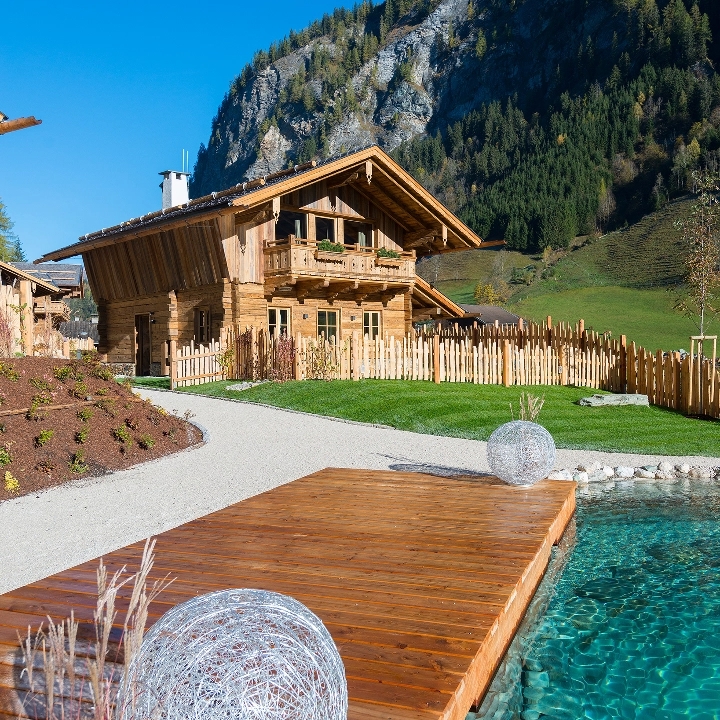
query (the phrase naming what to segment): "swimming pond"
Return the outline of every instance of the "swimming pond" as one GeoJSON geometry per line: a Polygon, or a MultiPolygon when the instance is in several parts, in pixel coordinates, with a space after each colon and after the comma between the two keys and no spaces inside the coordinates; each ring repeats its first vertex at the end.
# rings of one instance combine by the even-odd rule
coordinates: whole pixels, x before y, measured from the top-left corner
{"type": "Polygon", "coordinates": [[[720,716],[720,488],[713,482],[691,481],[672,484],[631,482],[595,489],[578,496],[576,525],[559,549],[523,625],[479,713],[479,718],[537,720],[542,718],[563,720],[619,718],[717,720],[720,716]]]}

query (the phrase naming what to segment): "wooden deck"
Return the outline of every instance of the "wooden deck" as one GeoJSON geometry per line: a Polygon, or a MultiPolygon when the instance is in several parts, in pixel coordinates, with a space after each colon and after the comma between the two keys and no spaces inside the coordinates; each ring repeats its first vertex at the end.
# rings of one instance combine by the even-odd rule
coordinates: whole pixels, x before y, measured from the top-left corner
{"type": "MultiPolygon", "coordinates": [[[[336,642],[345,665],[350,695],[349,720],[414,720],[418,718],[460,720],[485,691],[546,568],[552,544],[559,540],[575,509],[575,483],[544,481],[529,489],[511,487],[480,478],[442,478],[424,474],[337,469],[326,469],[171,530],[157,537],[155,577],[170,573],[178,579],[151,608],[150,624],[170,607],[195,595],[230,587],[262,588],[289,594],[307,605],[323,620],[336,642]]],[[[0,715],[15,716],[17,699],[13,688],[20,684],[16,630],[25,633],[29,622],[35,627],[48,615],[60,620],[73,609],[81,621],[91,619],[95,601],[95,560],[0,596],[0,715]]],[[[111,570],[127,562],[132,569],[138,566],[142,543],[120,549],[104,558],[111,570]]]]}

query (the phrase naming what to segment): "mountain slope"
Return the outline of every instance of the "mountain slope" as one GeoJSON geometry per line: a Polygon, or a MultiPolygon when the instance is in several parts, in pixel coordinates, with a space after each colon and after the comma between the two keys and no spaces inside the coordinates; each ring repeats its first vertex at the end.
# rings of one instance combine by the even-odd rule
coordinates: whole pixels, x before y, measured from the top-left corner
{"type": "Polygon", "coordinates": [[[684,190],[693,169],[720,161],[720,108],[720,81],[709,59],[718,53],[710,29],[720,23],[714,0],[591,0],[388,0],[380,6],[364,2],[351,10],[339,10],[263,51],[237,76],[214,118],[208,147],[201,146],[190,186],[194,197],[318,156],[337,155],[375,142],[390,152],[427,187],[484,237],[504,237],[511,248],[527,251],[566,245],[574,235],[633,222],[684,190]]]}

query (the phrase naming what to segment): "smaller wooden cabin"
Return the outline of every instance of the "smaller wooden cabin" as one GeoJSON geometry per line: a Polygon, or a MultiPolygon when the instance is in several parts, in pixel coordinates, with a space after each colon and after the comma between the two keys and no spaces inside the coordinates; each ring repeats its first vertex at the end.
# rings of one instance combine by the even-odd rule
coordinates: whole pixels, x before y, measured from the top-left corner
{"type": "Polygon", "coordinates": [[[65,291],[50,282],[20,269],[12,264],[0,261],[0,355],[7,357],[16,353],[33,354],[36,344],[46,344],[49,335],[69,313],[69,307],[62,301],[65,291]]]}
{"type": "Polygon", "coordinates": [[[482,246],[482,240],[379,148],[375,146],[322,163],[312,162],[257,179],[84,236],[77,243],[45,255],[36,263],[82,255],[88,280],[99,309],[99,350],[113,363],[135,363],[137,374],[167,374],[170,342],[179,346],[221,339],[225,328],[261,328],[274,333],[344,339],[355,333],[403,336],[417,319],[463,316],[462,309],[414,274],[418,257],[482,246]]]}

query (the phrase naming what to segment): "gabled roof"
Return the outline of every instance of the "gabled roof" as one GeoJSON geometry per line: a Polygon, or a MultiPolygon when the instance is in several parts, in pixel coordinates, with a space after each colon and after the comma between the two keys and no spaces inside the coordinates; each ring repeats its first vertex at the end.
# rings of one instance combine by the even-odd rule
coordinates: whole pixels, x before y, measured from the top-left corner
{"type": "Polygon", "coordinates": [[[482,324],[493,324],[497,320],[499,324],[516,324],[521,317],[501,307],[492,305],[478,305],[464,304],[460,306],[468,317],[477,317],[482,324]]]}
{"type": "Polygon", "coordinates": [[[420,277],[416,275],[412,299],[413,305],[420,305],[424,307],[436,307],[440,308],[453,318],[462,318],[464,314],[463,308],[420,277]]]}
{"type": "Polygon", "coordinates": [[[55,285],[60,288],[76,288],[82,286],[83,272],[83,266],[79,264],[57,263],[46,263],[36,264],[25,262],[15,262],[10,264],[16,268],[55,285]]]}
{"type": "Polygon", "coordinates": [[[183,226],[225,212],[249,212],[277,197],[324,179],[336,186],[350,184],[389,212],[405,231],[406,247],[427,248],[417,251],[419,255],[479,247],[483,244],[480,237],[451,212],[379,147],[372,147],[320,163],[314,161],[237,185],[229,189],[192,200],[186,204],[157,211],[81,237],[78,242],[47,254],[36,262],[64,259],[101,247],[173,227],[183,226]]]}
{"type": "Polygon", "coordinates": [[[46,292],[38,294],[59,294],[63,292],[61,289],[50,282],[18,268],[12,264],[0,261],[0,270],[9,274],[22,280],[28,280],[36,284],[36,287],[46,292]]]}

